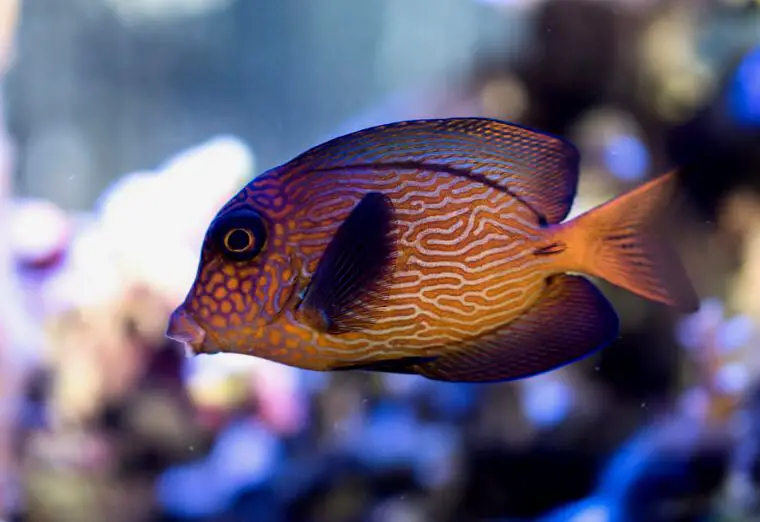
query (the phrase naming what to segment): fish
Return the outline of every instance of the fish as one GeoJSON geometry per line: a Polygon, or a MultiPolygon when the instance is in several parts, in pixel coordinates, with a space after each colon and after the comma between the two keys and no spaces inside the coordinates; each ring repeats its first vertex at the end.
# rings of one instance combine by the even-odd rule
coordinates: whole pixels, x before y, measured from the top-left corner
{"type": "Polygon", "coordinates": [[[391,372],[450,382],[498,382],[525,378],[559,368],[592,354],[614,342],[619,332],[619,319],[614,307],[591,280],[597,278],[687,314],[699,308],[699,299],[678,255],[660,232],[659,212],[669,207],[677,171],[673,170],[572,219],[566,220],[578,188],[580,153],[569,140],[520,125],[487,118],[445,118],[392,122],[333,138],[254,178],[221,208],[209,226],[202,244],[197,274],[185,299],[169,317],[166,336],[185,344],[190,354],[242,353],[306,370],[391,372]]]}

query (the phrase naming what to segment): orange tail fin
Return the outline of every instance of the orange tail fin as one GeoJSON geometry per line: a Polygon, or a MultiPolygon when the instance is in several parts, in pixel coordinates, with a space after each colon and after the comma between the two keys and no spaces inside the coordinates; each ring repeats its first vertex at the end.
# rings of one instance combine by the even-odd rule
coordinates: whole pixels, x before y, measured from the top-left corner
{"type": "Polygon", "coordinates": [[[657,217],[671,200],[676,172],[670,172],[583,214],[561,226],[571,252],[579,270],[600,278],[648,299],[677,307],[681,312],[693,312],[699,308],[699,300],[680,260],[674,251],[656,231],[657,226],[662,224],[657,217]]]}

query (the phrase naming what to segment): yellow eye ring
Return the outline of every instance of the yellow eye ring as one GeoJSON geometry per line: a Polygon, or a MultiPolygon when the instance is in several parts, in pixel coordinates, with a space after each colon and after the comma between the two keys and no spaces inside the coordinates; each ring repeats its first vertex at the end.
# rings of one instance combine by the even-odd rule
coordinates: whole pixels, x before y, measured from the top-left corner
{"type": "Polygon", "coordinates": [[[260,215],[250,209],[242,209],[222,215],[216,218],[210,227],[209,235],[213,240],[222,255],[230,260],[239,262],[251,260],[259,254],[264,247],[267,239],[267,230],[264,222],[260,215]]]}
{"type": "Polygon", "coordinates": [[[229,252],[236,253],[243,253],[254,249],[256,245],[256,239],[252,231],[246,228],[231,228],[225,235],[223,241],[224,246],[229,252]]]}

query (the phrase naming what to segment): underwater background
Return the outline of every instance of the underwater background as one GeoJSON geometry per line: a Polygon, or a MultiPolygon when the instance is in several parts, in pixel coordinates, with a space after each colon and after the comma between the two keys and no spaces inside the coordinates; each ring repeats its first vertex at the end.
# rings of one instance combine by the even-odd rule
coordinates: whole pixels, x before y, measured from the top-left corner
{"type": "Polygon", "coordinates": [[[193,522],[748,521],[760,520],[760,1],[741,0],[1,0],[0,13],[0,520],[46,522],[193,522]],[[611,347],[574,365],[521,381],[482,385],[440,383],[409,375],[307,372],[246,356],[224,355],[189,357],[164,335],[169,314],[179,304],[195,275],[202,236],[219,207],[253,177],[329,137],[390,121],[448,116],[484,116],[511,121],[569,138],[581,151],[581,177],[572,217],[675,167],[681,168],[675,244],[703,302],[699,312],[685,316],[600,282],[621,317],[621,336],[611,347]]]}

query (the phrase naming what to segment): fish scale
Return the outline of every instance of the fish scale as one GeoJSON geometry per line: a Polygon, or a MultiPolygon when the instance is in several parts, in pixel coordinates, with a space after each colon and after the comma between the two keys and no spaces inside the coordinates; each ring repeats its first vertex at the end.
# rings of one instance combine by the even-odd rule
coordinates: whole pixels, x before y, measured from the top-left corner
{"type": "Polygon", "coordinates": [[[680,265],[662,242],[652,237],[647,222],[668,199],[673,173],[656,180],[564,224],[577,188],[579,156],[574,146],[563,139],[505,122],[475,118],[406,121],[375,127],[333,139],[254,179],[221,208],[207,232],[196,279],[183,304],[172,314],[167,335],[190,344],[196,353],[233,352],[244,353],[311,370],[365,370],[419,374],[432,379],[471,382],[515,379],[547,371],[596,351],[614,341],[618,326],[617,314],[603,295],[582,275],[564,275],[568,272],[597,276],[649,298],[688,310],[696,308],[697,296],[680,265]],[[228,252],[222,238],[226,221],[245,224],[247,219],[262,249],[249,255],[228,252]]]}

